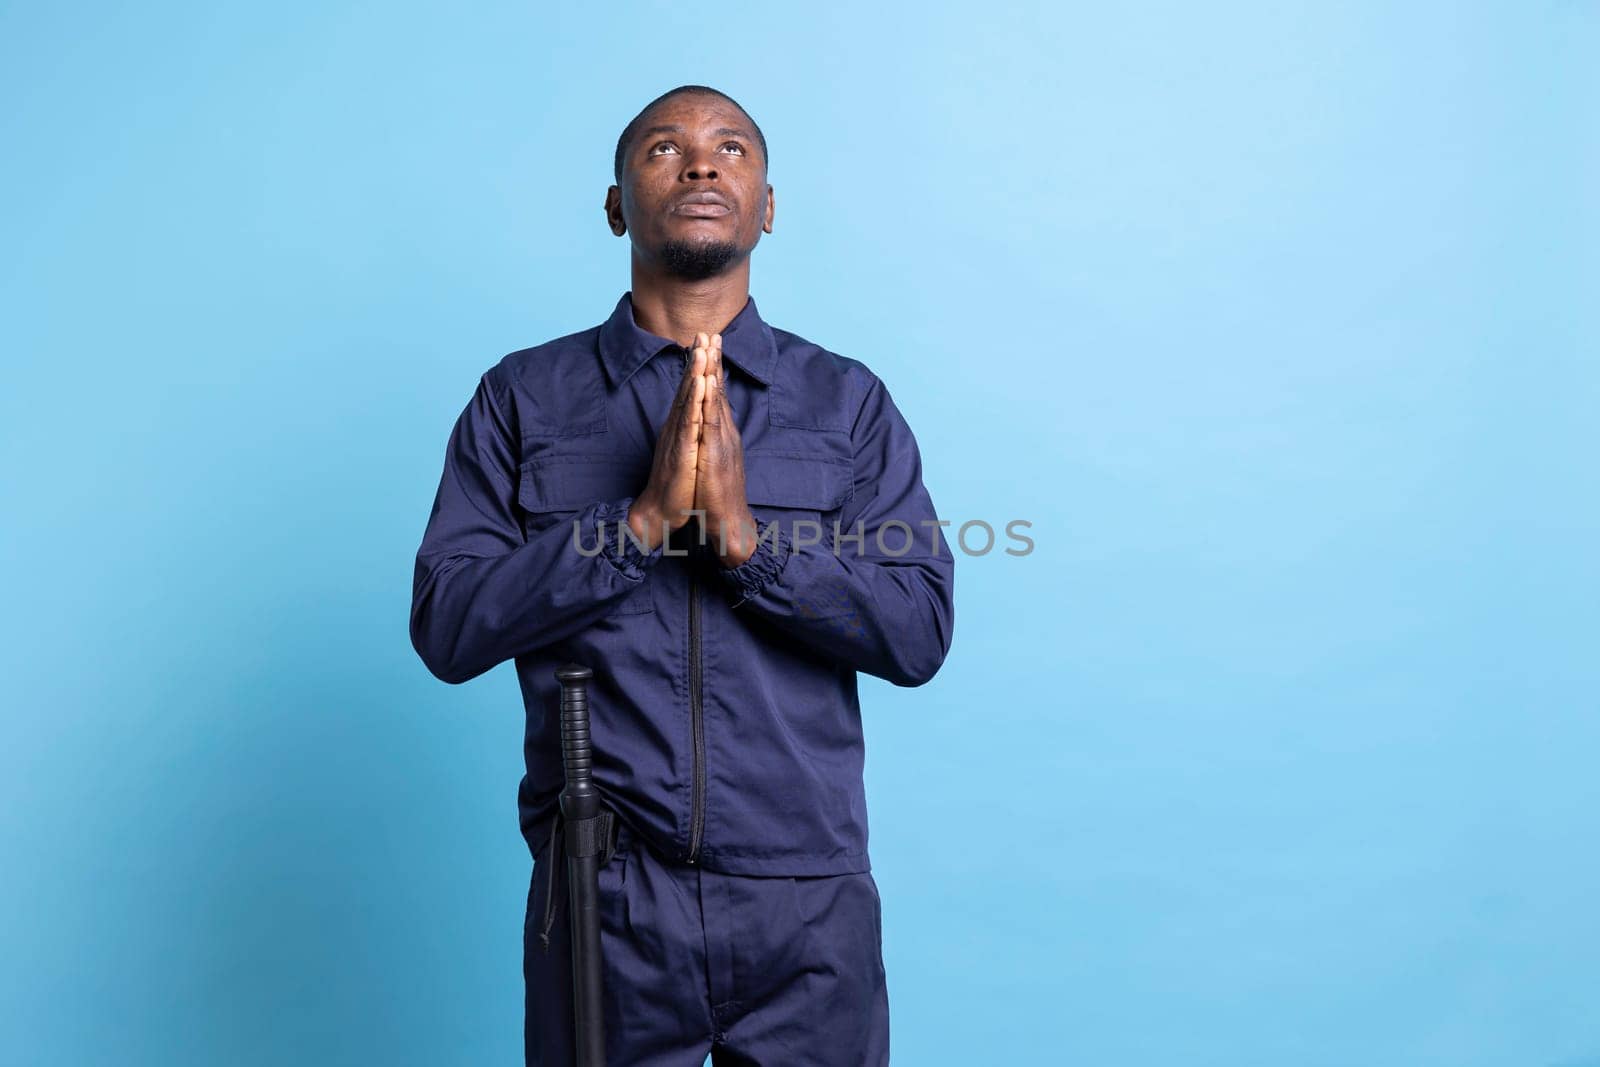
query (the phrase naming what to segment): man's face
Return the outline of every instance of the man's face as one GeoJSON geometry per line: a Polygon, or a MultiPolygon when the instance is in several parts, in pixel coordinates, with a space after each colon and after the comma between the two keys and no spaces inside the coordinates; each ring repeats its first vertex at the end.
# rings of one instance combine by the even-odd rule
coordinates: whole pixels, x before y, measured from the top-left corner
{"type": "Polygon", "coordinates": [[[605,209],[614,234],[631,233],[636,254],[659,265],[669,273],[688,278],[707,278],[744,259],[756,245],[762,232],[772,232],[773,193],[766,181],[766,163],[749,121],[740,110],[719,97],[685,93],[665,101],[646,115],[625,153],[621,187],[609,188],[605,209]]]}

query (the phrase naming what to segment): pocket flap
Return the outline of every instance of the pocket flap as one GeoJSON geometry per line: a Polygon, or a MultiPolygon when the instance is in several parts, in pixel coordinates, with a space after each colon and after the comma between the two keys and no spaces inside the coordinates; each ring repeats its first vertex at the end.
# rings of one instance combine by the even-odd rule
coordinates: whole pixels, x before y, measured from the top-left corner
{"type": "Polygon", "coordinates": [[[632,457],[616,456],[549,456],[530,462],[521,469],[518,500],[522,508],[529,512],[575,510],[597,501],[607,501],[638,495],[648,478],[648,468],[640,470],[632,457]]]}
{"type": "Polygon", "coordinates": [[[745,454],[746,495],[749,504],[828,511],[841,507],[852,494],[852,470],[848,462],[830,457],[751,450],[745,454]]]}

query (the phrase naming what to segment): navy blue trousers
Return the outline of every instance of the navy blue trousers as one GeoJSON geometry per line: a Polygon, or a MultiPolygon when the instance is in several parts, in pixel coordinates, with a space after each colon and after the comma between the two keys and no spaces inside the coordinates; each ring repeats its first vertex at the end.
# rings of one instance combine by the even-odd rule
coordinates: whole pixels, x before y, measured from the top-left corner
{"type": "MultiPolygon", "coordinates": [[[[881,952],[881,902],[871,873],[808,877],[747,877],[667,862],[623,824],[614,851],[599,875],[608,1067],[702,1067],[709,1052],[715,1067],[880,1067],[889,1061],[888,1001],[881,952]]],[[[544,849],[531,879],[524,937],[526,1067],[571,1067],[573,1060],[569,919],[561,886],[548,951],[538,941],[546,905],[544,849]]]]}

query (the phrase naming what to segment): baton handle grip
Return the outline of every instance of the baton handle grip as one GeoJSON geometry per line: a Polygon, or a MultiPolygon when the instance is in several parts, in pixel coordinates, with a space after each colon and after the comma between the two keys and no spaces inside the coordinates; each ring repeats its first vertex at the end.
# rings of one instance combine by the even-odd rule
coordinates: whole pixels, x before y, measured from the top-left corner
{"type": "MultiPolygon", "coordinates": [[[[593,751],[590,733],[588,683],[593,677],[593,671],[579,664],[569,663],[558,669],[555,674],[561,686],[560,705],[560,726],[566,797],[574,799],[595,795],[592,781],[593,751]]],[[[569,817],[585,818],[591,812],[568,812],[569,817]]]]}

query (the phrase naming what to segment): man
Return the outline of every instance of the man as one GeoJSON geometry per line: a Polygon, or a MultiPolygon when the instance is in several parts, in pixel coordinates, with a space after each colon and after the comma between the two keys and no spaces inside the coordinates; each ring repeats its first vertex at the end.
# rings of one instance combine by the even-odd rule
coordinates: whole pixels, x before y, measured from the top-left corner
{"type": "Polygon", "coordinates": [[[952,640],[954,558],[922,481],[917,443],[882,382],[863,364],[764,323],[748,293],[751,252],[775,216],[764,135],[739,105],[713,88],[683,85],[649,103],[622,133],[604,209],[611,231],[632,241],[631,285],[604,324],[508,355],[484,374],[451,433],[436,501],[416,561],[410,635],[434,675],[458,684],[514,657],[528,717],[518,815],[535,863],[525,922],[526,1062],[550,1067],[571,1062],[572,1008],[557,799],[562,786],[555,667],[570,661],[590,667],[594,778],[615,820],[599,883],[609,1063],[700,1066],[709,1050],[715,1064],[880,1064],[888,1061],[888,1003],[881,954],[881,905],[868,858],[858,671],[911,687],[927,682],[943,664],[952,640]]]}

